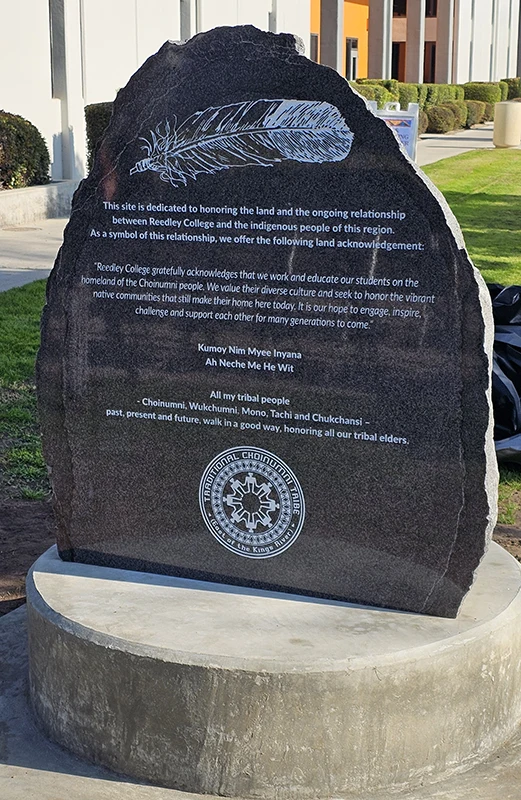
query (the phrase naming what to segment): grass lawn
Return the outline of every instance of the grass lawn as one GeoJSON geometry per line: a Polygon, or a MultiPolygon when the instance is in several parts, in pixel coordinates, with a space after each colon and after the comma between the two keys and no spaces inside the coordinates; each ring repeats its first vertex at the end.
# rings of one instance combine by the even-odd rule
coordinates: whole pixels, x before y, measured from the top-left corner
{"type": "Polygon", "coordinates": [[[424,171],[443,193],[460,224],[464,234],[467,248],[475,265],[481,272],[487,283],[512,284],[521,284],[521,150],[478,150],[425,166],[424,171]]]}
{"type": "Polygon", "coordinates": [[[2,495],[9,497],[20,497],[28,499],[41,499],[48,494],[49,488],[46,468],[42,458],[37,418],[34,378],[34,364],[39,341],[39,321],[45,298],[45,281],[41,280],[0,294],[0,490],[2,495]]]}
{"type": "MultiPolygon", "coordinates": [[[[469,252],[487,282],[521,285],[521,238],[519,234],[521,223],[521,152],[508,150],[481,150],[448,159],[426,167],[425,171],[446,197],[463,230],[469,252]]],[[[47,495],[49,487],[39,442],[34,382],[34,362],[39,340],[39,320],[45,297],[45,281],[39,281],[0,294],[0,492],[5,496],[37,499],[47,495]]],[[[521,497],[521,471],[513,467],[502,471],[500,490],[500,521],[509,525],[515,521],[521,497]]]]}

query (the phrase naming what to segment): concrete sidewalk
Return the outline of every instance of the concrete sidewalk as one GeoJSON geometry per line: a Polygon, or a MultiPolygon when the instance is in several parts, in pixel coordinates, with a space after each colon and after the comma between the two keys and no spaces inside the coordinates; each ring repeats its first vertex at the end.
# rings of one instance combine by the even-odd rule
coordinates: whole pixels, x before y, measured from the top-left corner
{"type": "Polygon", "coordinates": [[[493,123],[489,122],[474,127],[469,130],[461,130],[447,134],[423,134],[419,140],[417,146],[416,162],[422,167],[440,160],[478,149],[495,149],[493,143],[493,123]]]}
{"type": "MultiPolygon", "coordinates": [[[[24,284],[39,279],[47,277],[52,267],[58,250],[61,244],[63,232],[67,218],[41,220],[30,225],[0,229],[0,291],[24,284]]],[[[450,134],[440,135],[426,134],[419,140],[417,148],[417,164],[421,166],[475,149],[493,149],[493,123],[487,123],[468,130],[463,130],[450,134]]]]}
{"type": "Polygon", "coordinates": [[[51,270],[63,237],[63,231],[68,219],[64,218],[39,220],[28,226],[16,226],[0,229],[0,291],[25,284],[39,279],[46,278],[51,270]]]}

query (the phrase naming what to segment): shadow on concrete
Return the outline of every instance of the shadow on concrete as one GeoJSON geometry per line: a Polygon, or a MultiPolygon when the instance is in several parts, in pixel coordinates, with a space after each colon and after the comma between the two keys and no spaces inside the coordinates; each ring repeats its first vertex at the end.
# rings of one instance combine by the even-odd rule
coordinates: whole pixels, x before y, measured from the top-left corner
{"type": "MultiPolygon", "coordinates": [[[[124,782],[138,786],[143,784],[100,767],[82,761],[45,738],[38,728],[30,707],[28,698],[26,610],[23,606],[0,620],[1,649],[0,654],[0,764],[22,767],[29,770],[80,776],[108,782],[124,782]]],[[[35,800],[41,796],[37,791],[38,781],[34,779],[34,792],[26,795],[28,799],[35,800]]],[[[7,800],[8,795],[2,791],[2,800],[7,800]]],[[[56,793],[55,797],[62,796],[62,791],[56,793]]]]}

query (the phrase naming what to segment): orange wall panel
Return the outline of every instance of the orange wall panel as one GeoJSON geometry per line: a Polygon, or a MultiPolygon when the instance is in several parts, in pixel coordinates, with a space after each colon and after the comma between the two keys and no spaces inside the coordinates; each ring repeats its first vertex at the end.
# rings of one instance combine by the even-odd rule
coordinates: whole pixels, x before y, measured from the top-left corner
{"type": "MultiPolygon", "coordinates": [[[[368,53],[368,30],[369,0],[344,0],[344,38],[358,38],[358,77],[367,77],[368,53]]],[[[321,0],[311,0],[310,7],[310,33],[320,35],[321,0]]],[[[343,46],[343,75],[345,75],[345,44],[343,46]]],[[[319,41],[319,53],[320,51],[320,39],[319,41]]]]}
{"type": "Polygon", "coordinates": [[[316,34],[320,34],[320,18],[321,4],[320,0],[311,0],[310,9],[310,33],[316,34]]]}
{"type": "MultiPolygon", "coordinates": [[[[358,77],[362,78],[367,77],[368,63],[368,30],[369,0],[345,0],[344,5],[344,38],[358,38],[358,77]]],[[[345,44],[343,48],[344,76],[345,74],[345,44]]]]}

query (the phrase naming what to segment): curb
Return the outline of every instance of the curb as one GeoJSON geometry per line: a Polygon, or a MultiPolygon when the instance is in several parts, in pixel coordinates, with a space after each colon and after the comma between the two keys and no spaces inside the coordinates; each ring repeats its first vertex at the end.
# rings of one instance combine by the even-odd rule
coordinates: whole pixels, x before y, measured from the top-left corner
{"type": "Polygon", "coordinates": [[[65,217],[70,216],[72,197],[80,181],[69,180],[51,183],[43,186],[30,187],[21,189],[6,190],[0,191],[0,228],[21,225],[43,219],[65,217]]]}

